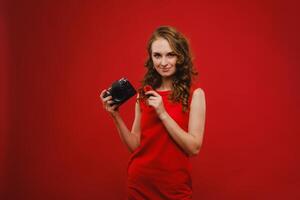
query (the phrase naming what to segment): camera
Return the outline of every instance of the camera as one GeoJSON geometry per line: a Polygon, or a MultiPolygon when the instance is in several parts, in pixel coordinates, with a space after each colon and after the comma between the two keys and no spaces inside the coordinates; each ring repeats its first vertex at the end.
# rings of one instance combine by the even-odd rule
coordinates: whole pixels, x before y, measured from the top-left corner
{"type": "Polygon", "coordinates": [[[112,83],[111,87],[107,89],[103,96],[104,98],[110,95],[112,96],[112,101],[111,105],[117,105],[119,106],[125,102],[137,93],[135,89],[131,84],[126,78],[122,78],[112,83]]]}

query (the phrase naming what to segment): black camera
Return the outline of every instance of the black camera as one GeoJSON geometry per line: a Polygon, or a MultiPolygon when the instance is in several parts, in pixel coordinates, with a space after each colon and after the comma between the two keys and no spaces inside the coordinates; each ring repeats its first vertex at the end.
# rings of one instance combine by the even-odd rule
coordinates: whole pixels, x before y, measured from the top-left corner
{"type": "Polygon", "coordinates": [[[112,83],[111,87],[107,89],[103,96],[104,98],[110,95],[112,96],[112,101],[111,105],[117,105],[119,106],[125,102],[137,93],[135,89],[131,84],[126,78],[121,78],[121,79],[116,81],[112,83]]]}

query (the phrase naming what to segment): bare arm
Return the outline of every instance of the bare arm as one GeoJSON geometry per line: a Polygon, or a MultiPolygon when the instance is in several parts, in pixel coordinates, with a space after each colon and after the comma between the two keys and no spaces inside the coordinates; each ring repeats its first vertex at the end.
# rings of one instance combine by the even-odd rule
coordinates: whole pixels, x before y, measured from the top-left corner
{"type": "Polygon", "coordinates": [[[199,152],[202,144],[204,132],[205,122],[205,114],[206,108],[204,91],[199,88],[194,91],[192,98],[189,117],[189,121],[188,132],[184,131],[176,122],[166,111],[160,98],[162,97],[153,97],[151,103],[151,98],[149,102],[155,108],[158,115],[162,122],[166,128],[170,135],[181,148],[189,155],[197,155],[199,152]]]}
{"type": "Polygon", "coordinates": [[[115,124],[122,142],[126,145],[130,152],[133,152],[140,144],[140,114],[140,107],[138,102],[136,103],[135,108],[135,116],[131,131],[130,132],[123,120],[118,110],[115,110],[116,106],[110,106],[111,100],[111,96],[104,98],[103,97],[105,90],[103,90],[100,96],[103,103],[103,107],[109,112],[115,124]]]}

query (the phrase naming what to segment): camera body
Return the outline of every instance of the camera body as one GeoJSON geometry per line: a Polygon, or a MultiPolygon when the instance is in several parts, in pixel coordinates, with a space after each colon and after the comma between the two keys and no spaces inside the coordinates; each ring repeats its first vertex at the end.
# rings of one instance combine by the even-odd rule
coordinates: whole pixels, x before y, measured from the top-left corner
{"type": "Polygon", "coordinates": [[[112,96],[112,101],[111,105],[117,105],[119,106],[125,102],[137,93],[135,89],[131,84],[126,78],[122,78],[112,83],[111,87],[107,89],[103,96],[104,98],[110,95],[112,96]]]}

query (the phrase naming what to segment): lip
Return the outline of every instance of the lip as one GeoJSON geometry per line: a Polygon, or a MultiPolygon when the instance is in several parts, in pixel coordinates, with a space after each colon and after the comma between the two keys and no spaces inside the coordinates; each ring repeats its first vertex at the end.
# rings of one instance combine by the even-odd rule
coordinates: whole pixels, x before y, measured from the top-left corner
{"type": "Polygon", "coordinates": [[[172,67],[169,67],[165,68],[161,68],[162,71],[165,72],[169,71],[172,67]]]}

